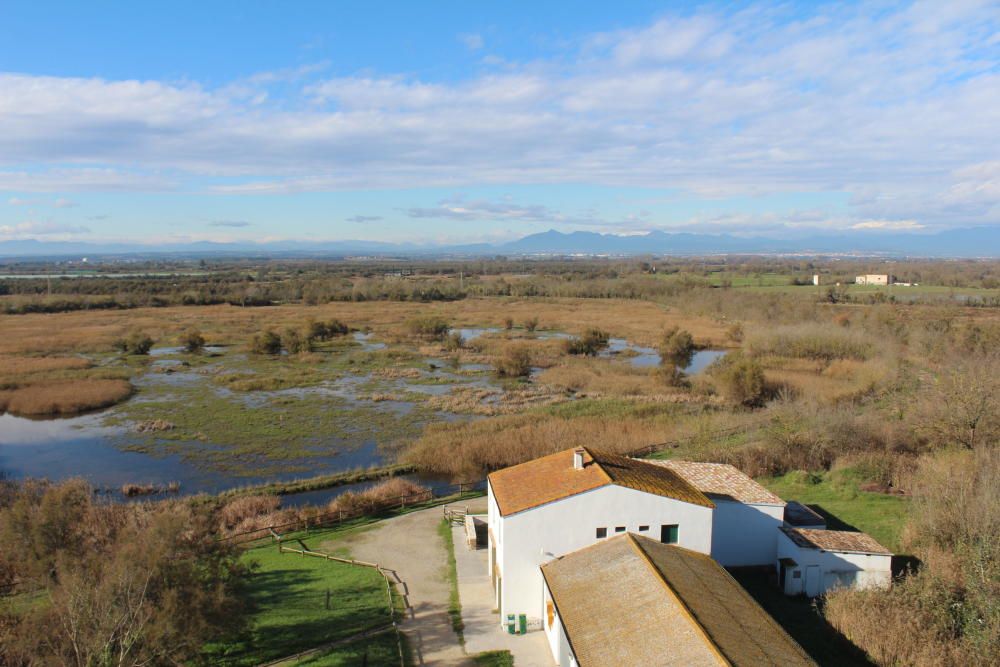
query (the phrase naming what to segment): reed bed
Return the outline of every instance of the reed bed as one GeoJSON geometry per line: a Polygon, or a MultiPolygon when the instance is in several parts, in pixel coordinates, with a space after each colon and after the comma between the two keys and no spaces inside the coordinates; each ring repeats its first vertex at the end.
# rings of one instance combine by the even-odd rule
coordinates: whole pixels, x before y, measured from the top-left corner
{"type": "Polygon", "coordinates": [[[519,463],[578,445],[584,445],[612,453],[626,453],[667,438],[668,429],[656,421],[621,418],[582,417],[572,418],[535,414],[520,414],[461,424],[436,424],[428,427],[422,437],[412,444],[404,454],[404,459],[422,469],[454,476],[478,476],[488,471],[519,463]]]}
{"type": "Polygon", "coordinates": [[[6,411],[16,415],[29,416],[70,415],[107,407],[123,401],[133,393],[133,386],[127,380],[109,379],[82,379],[70,381],[38,384],[8,390],[0,391],[0,411],[6,411]]]}

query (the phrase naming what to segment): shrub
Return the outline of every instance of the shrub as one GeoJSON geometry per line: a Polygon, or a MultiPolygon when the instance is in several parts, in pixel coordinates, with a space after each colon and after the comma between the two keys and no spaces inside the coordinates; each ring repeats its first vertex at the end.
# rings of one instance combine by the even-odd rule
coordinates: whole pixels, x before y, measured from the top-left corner
{"type": "Polygon", "coordinates": [[[445,339],[444,343],[446,350],[454,352],[463,348],[465,341],[459,332],[456,331],[449,334],[445,339]]]}
{"type": "Polygon", "coordinates": [[[277,510],[280,505],[280,500],[277,496],[269,495],[258,495],[256,496],[244,496],[231,501],[222,507],[218,513],[220,527],[225,530],[231,529],[250,518],[269,514],[277,510]]]}
{"type": "Polygon", "coordinates": [[[289,354],[298,354],[310,351],[311,347],[309,339],[301,334],[299,330],[292,328],[287,328],[281,337],[281,345],[287,350],[289,354]]]}
{"type": "Polygon", "coordinates": [[[664,332],[659,349],[661,356],[664,361],[668,361],[676,365],[687,366],[690,362],[691,356],[695,350],[695,344],[692,336],[688,331],[673,327],[664,332]]]}
{"type": "Polygon", "coordinates": [[[670,362],[664,361],[657,370],[656,374],[659,380],[665,385],[669,387],[684,387],[689,385],[686,374],[676,365],[670,362]]]}
{"type": "Polygon", "coordinates": [[[325,341],[335,337],[346,335],[349,331],[348,326],[338,319],[333,319],[327,322],[321,322],[311,319],[307,321],[305,329],[305,337],[309,340],[325,341]]]}
{"type": "Polygon", "coordinates": [[[590,328],[584,332],[584,334],[578,338],[565,340],[565,350],[568,354],[577,355],[595,356],[608,345],[609,333],[596,328],[590,328]]]}
{"type": "Polygon", "coordinates": [[[763,369],[759,363],[753,359],[741,354],[730,354],[722,358],[711,366],[710,372],[716,380],[723,395],[731,402],[749,407],[760,406],[764,401],[767,394],[767,386],[763,369]]]}
{"type": "Polygon", "coordinates": [[[780,327],[772,332],[756,336],[749,341],[749,351],[755,355],[769,355],[811,359],[829,362],[836,359],[854,359],[864,361],[872,355],[873,347],[870,341],[859,332],[843,328],[834,328],[819,324],[800,325],[780,327]]]}
{"type": "Polygon", "coordinates": [[[188,353],[196,353],[201,351],[205,345],[205,340],[201,333],[195,329],[190,329],[181,334],[179,342],[183,350],[188,353]]]}
{"type": "Polygon", "coordinates": [[[494,367],[497,375],[501,377],[526,377],[530,374],[532,366],[532,356],[530,348],[524,344],[516,344],[508,347],[504,350],[500,357],[494,361],[494,367]]]}
{"type": "Polygon", "coordinates": [[[116,340],[114,344],[115,348],[124,353],[132,355],[144,355],[148,354],[154,343],[153,339],[144,333],[137,331],[133,331],[127,337],[116,340]]]}
{"type": "Polygon", "coordinates": [[[251,352],[255,354],[270,355],[275,355],[280,354],[282,347],[282,341],[280,336],[273,330],[268,330],[254,335],[251,341],[251,352]]]}
{"type": "Polygon", "coordinates": [[[525,320],[524,325],[525,329],[530,332],[534,332],[538,328],[539,324],[539,319],[534,316],[525,320]]]}
{"type": "Polygon", "coordinates": [[[742,324],[737,322],[731,325],[727,331],[727,337],[731,342],[740,343],[744,340],[744,330],[742,324]]]}
{"type": "Polygon", "coordinates": [[[426,316],[424,317],[414,318],[407,322],[407,329],[411,336],[427,340],[443,340],[448,334],[450,327],[447,321],[437,316],[426,316]]]}
{"type": "Polygon", "coordinates": [[[513,318],[508,316],[504,318],[504,328],[507,330],[512,330],[514,326],[514,322],[513,318]]]}

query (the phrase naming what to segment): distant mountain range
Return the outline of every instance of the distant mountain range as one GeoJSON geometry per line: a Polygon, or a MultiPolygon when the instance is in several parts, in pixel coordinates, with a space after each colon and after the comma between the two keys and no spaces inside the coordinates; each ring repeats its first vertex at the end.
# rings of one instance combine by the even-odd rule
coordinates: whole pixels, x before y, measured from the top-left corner
{"type": "Polygon", "coordinates": [[[231,243],[201,242],[165,244],[47,242],[35,240],[0,241],[0,258],[50,258],[120,256],[252,257],[437,256],[615,256],[737,254],[867,255],[943,257],[1000,257],[1000,226],[948,230],[934,234],[887,232],[860,232],[816,235],[793,239],[781,239],[758,236],[748,237],[726,234],[676,233],[657,231],[633,235],[622,235],[581,232],[563,233],[555,230],[534,234],[507,243],[460,245],[420,245],[353,240],[318,242],[314,241],[238,242],[231,243]]]}

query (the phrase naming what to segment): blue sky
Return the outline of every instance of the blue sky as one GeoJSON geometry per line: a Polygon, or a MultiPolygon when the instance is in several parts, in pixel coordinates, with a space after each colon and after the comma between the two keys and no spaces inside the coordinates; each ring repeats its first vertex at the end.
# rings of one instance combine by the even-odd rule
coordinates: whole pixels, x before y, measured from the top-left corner
{"type": "Polygon", "coordinates": [[[1000,223],[1000,10],[996,2],[817,3],[395,2],[32,3],[0,2],[0,239],[104,240],[369,239],[436,243],[503,240],[547,229],[634,233],[656,229],[788,236],[840,230],[936,230],[1000,223]]]}

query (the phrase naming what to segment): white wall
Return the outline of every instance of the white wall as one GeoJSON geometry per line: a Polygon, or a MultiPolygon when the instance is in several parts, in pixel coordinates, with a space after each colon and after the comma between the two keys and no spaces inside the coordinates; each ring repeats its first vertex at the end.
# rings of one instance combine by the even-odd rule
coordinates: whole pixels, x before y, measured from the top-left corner
{"type": "Polygon", "coordinates": [[[723,500],[715,500],[716,508],[713,515],[711,556],[724,566],[772,565],[776,559],[778,529],[783,523],[784,505],[753,505],[723,500]]]}
{"type": "MultiPolygon", "coordinates": [[[[554,619],[551,626],[547,626],[547,617],[543,619],[543,625],[554,662],[558,667],[570,667],[575,664],[574,657],[566,634],[557,610],[554,610],[554,619]]],[[[551,602],[552,598],[549,590],[543,581],[543,605],[551,602]]]]}
{"type": "Polygon", "coordinates": [[[661,524],[678,524],[678,545],[710,555],[712,543],[712,508],[701,506],[618,486],[608,485],[500,519],[497,556],[503,578],[499,619],[506,619],[507,614],[526,614],[531,619],[541,619],[544,611],[543,596],[543,582],[539,566],[548,561],[597,542],[596,527],[607,527],[609,538],[617,535],[615,528],[623,525],[627,532],[635,532],[659,541],[661,524]],[[639,532],[639,525],[649,525],[649,532],[639,532]]]}
{"type": "Polygon", "coordinates": [[[818,595],[837,586],[846,586],[859,589],[875,587],[884,588],[891,585],[891,555],[862,554],[825,551],[797,546],[787,535],[779,531],[778,535],[777,558],[790,558],[798,564],[796,568],[787,568],[789,573],[786,580],[785,593],[790,595],[809,594],[805,588],[808,566],[819,566],[818,595]],[[793,573],[795,569],[802,572],[799,579],[794,578],[793,573]]]}

